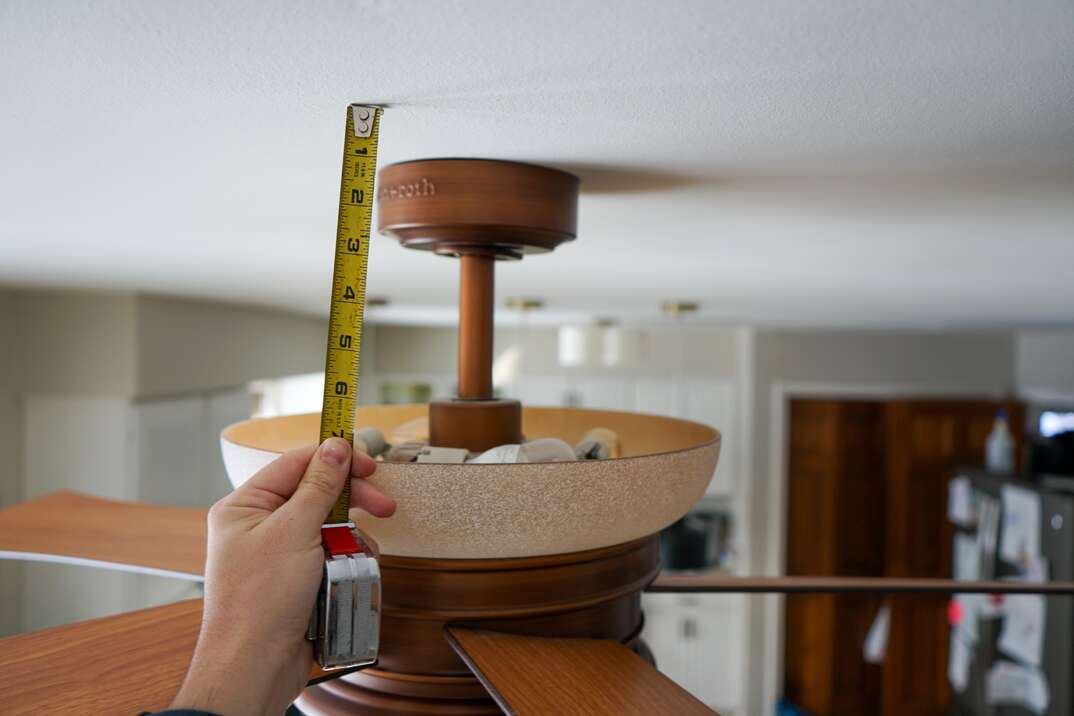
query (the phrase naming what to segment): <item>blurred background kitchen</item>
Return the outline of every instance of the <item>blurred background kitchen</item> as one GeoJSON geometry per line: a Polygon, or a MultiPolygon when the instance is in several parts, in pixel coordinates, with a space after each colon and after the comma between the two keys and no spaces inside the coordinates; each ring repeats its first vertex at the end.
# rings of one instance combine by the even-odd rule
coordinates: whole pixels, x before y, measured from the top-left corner
{"type": "MultiPolygon", "coordinates": [[[[722,455],[708,492],[692,513],[663,534],[666,568],[747,575],[822,574],[1041,579],[1074,577],[1074,516],[1070,510],[1074,401],[1074,16],[1069,2],[931,4],[792,3],[349,2],[345,3],[0,3],[0,506],[62,489],[176,505],[209,505],[230,489],[218,453],[221,428],[240,419],[319,410],[344,108],[352,101],[385,101],[380,164],[438,155],[529,160],[566,169],[582,177],[579,238],[547,257],[498,267],[495,389],[526,403],[651,412],[702,421],[723,432],[722,455]]],[[[661,669],[726,716],[789,714],[1074,714],[1071,599],[986,603],[930,598],[645,595],[646,636],[661,669]],[[995,710],[982,676],[1001,660],[1024,693],[1024,710],[995,710]]],[[[359,392],[362,403],[425,401],[454,394],[457,264],[375,238],[359,392]]],[[[0,560],[0,634],[7,635],[197,595],[195,583],[76,566],[0,560]]]]}
{"type": "MultiPolygon", "coordinates": [[[[703,306],[656,302],[651,322],[622,323],[609,316],[563,324],[542,318],[543,301],[527,296],[525,301],[504,299],[496,339],[496,388],[528,403],[664,413],[718,426],[724,437],[722,457],[707,494],[690,516],[665,531],[664,556],[667,568],[751,574],[869,574],[951,576],[953,525],[946,514],[950,479],[986,463],[985,446],[999,410],[1006,411],[1012,443],[1011,473],[1038,482],[1044,474],[1073,474],[1070,440],[1074,424],[1074,330],[964,331],[784,330],[709,324],[703,306]]],[[[80,292],[9,289],[0,293],[2,380],[3,499],[6,505],[59,489],[178,505],[209,505],[230,489],[219,458],[219,430],[245,417],[319,410],[325,320],[283,311],[121,292],[80,292]],[[71,352],[54,351],[55,336],[66,336],[71,352]]],[[[881,702],[885,689],[909,695],[904,683],[886,684],[885,671],[902,664],[898,678],[939,684],[931,698],[947,699],[947,600],[896,599],[885,656],[870,664],[864,644],[884,600],[872,597],[751,597],[731,595],[646,595],[647,637],[664,671],[725,713],[757,713],[750,704],[786,697],[817,708],[825,698],[858,698],[851,711],[881,702]]],[[[161,603],[199,593],[189,582],[63,565],[3,562],[3,630],[8,634],[161,603]]],[[[453,395],[455,335],[451,326],[392,321],[391,302],[372,306],[363,340],[362,402],[412,402],[453,395]]],[[[1050,491],[1071,490],[1072,482],[1052,481],[1050,491]]]]}

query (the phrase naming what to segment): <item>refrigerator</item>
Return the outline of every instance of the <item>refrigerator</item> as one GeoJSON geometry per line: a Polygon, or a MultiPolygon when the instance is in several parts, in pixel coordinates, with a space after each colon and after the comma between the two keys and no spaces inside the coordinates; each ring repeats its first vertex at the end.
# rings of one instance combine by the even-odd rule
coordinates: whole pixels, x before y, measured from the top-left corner
{"type": "MultiPolygon", "coordinates": [[[[952,713],[958,716],[1071,716],[1074,712],[1074,597],[1058,596],[1022,598],[1018,601],[986,595],[978,600],[962,597],[952,600],[948,679],[953,688],[952,713]]],[[[949,489],[948,520],[956,526],[951,548],[954,577],[968,579],[1039,578],[1041,573],[1053,581],[1074,579],[1074,479],[1028,479],[992,474],[975,467],[957,470],[949,489]],[[1011,559],[1016,550],[1020,558],[1011,559]]]]}

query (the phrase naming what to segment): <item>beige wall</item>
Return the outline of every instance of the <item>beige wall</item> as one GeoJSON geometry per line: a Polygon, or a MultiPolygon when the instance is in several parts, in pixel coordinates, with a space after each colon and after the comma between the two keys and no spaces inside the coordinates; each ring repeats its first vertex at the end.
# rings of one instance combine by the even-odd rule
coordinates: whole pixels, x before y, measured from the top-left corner
{"type": "Polygon", "coordinates": [[[1026,331],[1018,334],[1015,343],[1015,379],[1019,392],[1028,398],[1048,402],[1052,401],[1074,403],[1074,329],[1059,331],[1026,331]]]}
{"type": "MultiPolygon", "coordinates": [[[[0,457],[0,506],[13,504],[22,500],[21,467],[21,448],[22,424],[20,403],[18,393],[18,362],[16,358],[16,325],[15,296],[10,292],[0,291],[0,457]]],[[[23,566],[16,562],[0,560],[0,619],[0,636],[15,633],[21,628],[22,619],[21,596],[23,581],[23,566]]]]}
{"type": "Polygon", "coordinates": [[[852,383],[881,381],[891,383],[931,385],[974,391],[993,391],[1012,387],[1013,340],[1009,333],[936,333],[844,331],[824,332],[758,331],[756,338],[756,370],[758,379],[852,383]]]}
{"type": "Polygon", "coordinates": [[[134,331],[135,299],[133,295],[84,292],[60,292],[28,291],[13,294],[16,337],[14,342],[19,363],[19,385],[23,393],[62,394],[134,395],[135,355],[134,331]]]}
{"type": "Polygon", "coordinates": [[[21,422],[19,401],[20,379],[16,350],[17,346],[16,316],[14,296],[8,292],[0,292],[0,456],[4,456],[0,461],[0,505],[11,504],[20,500],[22,493],[19,477],[19,441],[21,434],[21,422]]]}
{"type": "Polygon", "coordinates": [[[327,321],[273,310],[139,295],[137,303],[137,367],[136,392],[140,397],[194,392],[243,384],[251,380],[324,370],[327,321]]]}

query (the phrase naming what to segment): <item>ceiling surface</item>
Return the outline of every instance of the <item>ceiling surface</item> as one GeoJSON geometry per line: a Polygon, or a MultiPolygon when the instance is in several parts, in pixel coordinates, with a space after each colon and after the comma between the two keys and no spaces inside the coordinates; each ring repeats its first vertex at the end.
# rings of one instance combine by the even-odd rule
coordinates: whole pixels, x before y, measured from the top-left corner
{"type": "MultiPolygon", "coordinates": [[[[0,2],[0,284],[136,290],[276,306],[326,314],[345,106],[354,101],[388,103],[382,127],[381,163],[446,155],[531,160],[575,171],[584,179],[579,239],[550,255],[499,267],[499,294],[543,296],[550,315],[611,315],[633,320],[655,317],[662,297],[699,300],[707,321],[788,325],[944,327],[1068,323],[1074,319],[1074,5],[1068,1],[884,2],[425,2],[414,0],[331,2],[0,2]]],[[[404,250],[385,238],[373,243],[368,290],[393,301],[382,317],[448,316],[457,291],[454,261],[404,250]]]]}

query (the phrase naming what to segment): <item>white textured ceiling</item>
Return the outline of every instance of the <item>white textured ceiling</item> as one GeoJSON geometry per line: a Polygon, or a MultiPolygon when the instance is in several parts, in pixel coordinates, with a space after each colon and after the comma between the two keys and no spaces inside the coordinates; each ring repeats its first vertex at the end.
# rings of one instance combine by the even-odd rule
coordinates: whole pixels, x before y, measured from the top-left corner
{"type": "MultiPolygon", "coordinates": [[[[420,2],[30,2],[0,1],[0,283],[133,289],[276,305],[309,312],[326,311],[344,111],[352,100],[389,103],[382,130],[381,163],[440,155],[506,158],[548,163],[577,171],[584,180],[579,240],[554,253],[499,268],[499,293],[544,296],[552,312],[654,316],[659,298],[699,299],[708,319],[796,325],[1001,325],[1074,321],[1074,7],[1068,0],[933,2],[420,2]]],[[[390,297],[399,315],[455,301],[455,263],[407,251],[384,239],[374,244],[369,291],[390,297]]]]}

